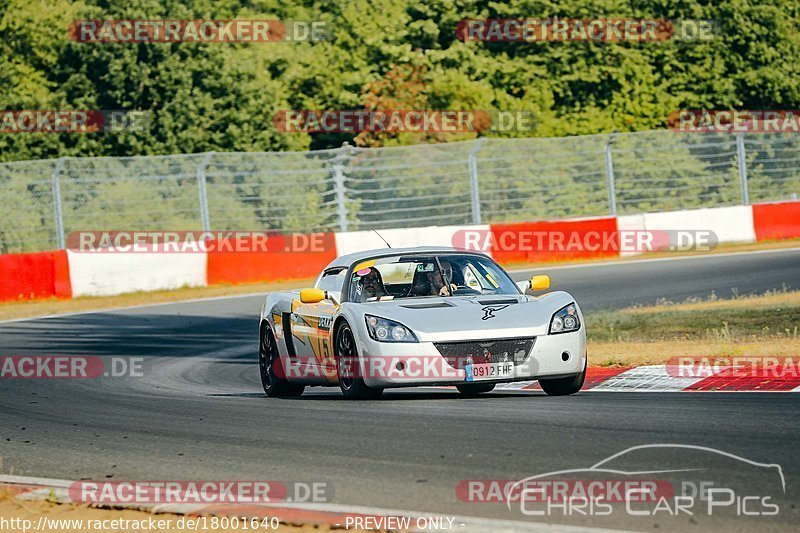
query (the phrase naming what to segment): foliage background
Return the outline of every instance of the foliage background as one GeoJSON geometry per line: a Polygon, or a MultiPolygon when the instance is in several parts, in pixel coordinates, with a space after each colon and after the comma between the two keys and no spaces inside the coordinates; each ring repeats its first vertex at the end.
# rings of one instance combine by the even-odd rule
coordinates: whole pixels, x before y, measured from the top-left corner
{"type": "Polygon", "coordinates": [[[407,134],[375,136],[284,134],[276,131],[271,122],[275,111],[290,109],[349,109],[400,106],[407,108],[529,110],[537,117],[534,131],[516,135],[544,137],[664,128],[670,111],[687,108],[800,109],[800,60],[799,3],[776,0],[513,0],[506,2],[479,0],[350,0],[342,2],[299,0],[188,0],[180,4],[169,0],[0,0],[0,109],[126,109],[151,111],[153,119],[148,131],[89,135],[49,134],[0,134],[0,161],[76,156],[124,156],[206,152],[303,150],[336,147],[347,141],[368,147],[466,140],[475,134],[424,136],[407,134]],[[522,17],[713,19],[718,37],[709,42],[604,43],[467,43],[456,40],[456,23],[463,18],[517,18],[522,17]],[[69,41],[67,31],[70,21],[87,18],[98,19],[164,18],[325,20],[331,37],[324,43],[197,44],[193,43],[83,44],[69,41]]]}
{"type": "MultiPolygon", "coordinates": [[[[672,111],[680,109],[800,109],[800,3],[774,0],[512,0],[506,3],[481,0],[349,0],[341,2],[302,0],[186,0],[0,0],[0,109],[136,110],[148,112],[151,119],[146,130],[85,134],[0,134],[0,253],[55,249],[63,236],[79,230],[203,229],[199,185],[205,185],[210,226],[218,230],[326,231],[474,223],[468,159],[475,149],[483,223],[604,215],[612,211],[603,151],[613,137],[616,212],[623,214],[739,204],[742,200],[734,136],[727,134],[678,134],[663,130],[672,111]],[[275,112],[292,109],[426,109],[530,111],[535,118],[533,130],[481,136],[527,138],[476,140],[476,134],[401,133],[321,134],[281,133],[272,125],[275,112]],[[629,43],[465,43],[456,38],[457,23],[464,18],[522,18],[526,17],[711,19],[715,24],[714,40],[629,43]],[[329,39],[318,43],[216,43],[82,44],[68,40],[70,22],[79,19],[273,19],[326,22],[329,39]],[[339,149],[345,140],[357,148],[339,149]]],[[[800,191],[800,135],[747,135],[745,140],[751,201],[795,199],[800,191]]]]}

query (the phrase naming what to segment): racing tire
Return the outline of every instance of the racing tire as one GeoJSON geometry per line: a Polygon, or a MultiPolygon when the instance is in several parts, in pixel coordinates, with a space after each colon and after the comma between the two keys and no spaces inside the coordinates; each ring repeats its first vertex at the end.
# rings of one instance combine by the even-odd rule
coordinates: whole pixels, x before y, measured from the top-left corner
{"type": "Polygon", "coordinates": [[[263,389],[268,397],[297,397],[301,396],[306,386],[293,384],[281,376],[281,361],[278,351],[276,341],[270,328],[266,326],[262,328],[262,330],[259,341],[259,369],[263,389]],[[278,369],[276,374],[276,364],[278,369]]]}
{"type": "Polygon", "coordinates": [[[383,388],[374,388],[367,386],[362,377],[358,375],[360,369],[358,352],[354,336],[350,327],[346,322],[342,322],[336,329],[335,340],[335,357],[337,365],[337,375],[340,388],[345,399],[352,400],[367,400],[379,398],[383,392],[383,388]]]}
{"type": "Polygon", "coordinates": [[[582,372],[574,376],[564,378],[552,379],[540,379],[539,383],[544,392],[548,395],[553,396],[559,396],[575,394],[580,391],[585,382],[587,361],[582,372]]]}
{"type": "Polygon", "coordinates": [[[476,397],[481,394],[491,392],[495,387],[495,383],[488,383],[486,384],[471,384],[457,385],[456,387],[459,392],[463,397],[468,398],[472,398],[476,397]]]}

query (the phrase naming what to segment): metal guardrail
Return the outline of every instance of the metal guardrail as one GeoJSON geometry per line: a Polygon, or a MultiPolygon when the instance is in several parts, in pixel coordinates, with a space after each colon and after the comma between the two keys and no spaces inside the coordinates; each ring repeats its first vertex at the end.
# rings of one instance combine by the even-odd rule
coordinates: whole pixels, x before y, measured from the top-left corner
{"type": "Polygon", "coordinates": [[[213,153],[183,155],[111,158],[68,158],[0,164],[0,199],[4,208],[0,224],[0,253],[64,248],[66,234],[82,230],[274,230],[287,232],[336,231],[434,225],[490,223],[659,211],[796,199],[800,190],[800,134],[761,134],[683,133],[657,131],[534,139],[480,139],[476,141],[367,149],[345,146],[334,150],[270,153],[213,153]]]}

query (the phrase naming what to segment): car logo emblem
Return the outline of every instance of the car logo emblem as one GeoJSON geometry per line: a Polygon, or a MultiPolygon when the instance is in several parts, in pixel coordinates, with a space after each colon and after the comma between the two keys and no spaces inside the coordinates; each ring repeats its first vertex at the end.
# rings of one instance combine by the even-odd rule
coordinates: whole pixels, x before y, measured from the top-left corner
{"type": "Polygon", "coordinates": [[[507,303],[506,305],[486,306],[482,308],[484,315],[481,320],[487,320],[492,318],[496,318],[495,312],[502,310],[510,306],[507,303]]]}

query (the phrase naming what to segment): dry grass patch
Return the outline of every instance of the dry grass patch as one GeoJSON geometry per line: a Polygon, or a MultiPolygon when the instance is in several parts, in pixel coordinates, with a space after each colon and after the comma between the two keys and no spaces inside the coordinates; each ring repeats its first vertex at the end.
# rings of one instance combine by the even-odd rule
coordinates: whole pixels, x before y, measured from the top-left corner
{"type": "Polygon", "coordinates": [[[764,341],[745,343],[747,342],[679,341],[647,342],[588,342],[589,363],[594,366],[635,366],[665,364],[671,359],[685,356],[716,357],[746,356],[753,357],[797,357],[800,353],[800,339],[775,339],[764,341]]]}
{"type": "Polygon", "coordinates": [[[800,356],[800,291],[777,291],[759,295],[749,295],[724,300],[715,298],[677,303],[663,302],[659,305],[587,313],[588,350],[593,365],[622,366],[665,363],[673,356],[800,356]]]}

